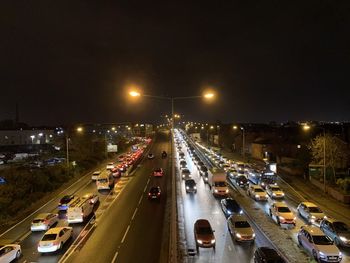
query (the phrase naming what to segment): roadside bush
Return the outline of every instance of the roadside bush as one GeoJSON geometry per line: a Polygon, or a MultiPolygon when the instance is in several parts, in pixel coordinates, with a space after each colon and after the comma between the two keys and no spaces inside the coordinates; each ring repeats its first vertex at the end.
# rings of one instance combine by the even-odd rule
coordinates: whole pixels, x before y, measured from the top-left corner
{"type": "Polygon", "coordinates": [[[341,179],[341,178],[337,180],[336,184],[337,184],[344,194],[350,194],[350,177],[346,177],[348,178],[341,179]]]}

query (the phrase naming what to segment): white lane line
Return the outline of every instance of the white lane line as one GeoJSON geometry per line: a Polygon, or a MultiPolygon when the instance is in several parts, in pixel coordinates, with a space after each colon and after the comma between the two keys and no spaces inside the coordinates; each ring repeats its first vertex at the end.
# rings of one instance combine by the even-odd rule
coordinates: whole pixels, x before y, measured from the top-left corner
{"type": "Polygon", "coordinates": [[[136,208],[131,219],[132,220],[134,220],[134,218],[137,212],[138,208],[136,206],[136,208]]]}
{"type": "Polygon", "coordinates": [[[143,196],[141,194],[138,204],[138,207],[141,203],[142,199],[143,196]]]}
{"type": "Polygon", "coordinates": [[[143,191],[145,193],[147,186],[147,184],[146,184],[143,191]]]}
{"type": "Polygon", "coordinates": [[[127,234],[130,228],[130,225],[128,225],[128,226],[125,233],[124,234],[123,238],[122,238],[121,242],[122,244],[125,240],[127,234]]]}
{"type": "Polygon", "coordinates": [[[232,251],[232,249],[230,245],[228,245],[228,250],[231,251],[232,251]]]}
{"type": "MultiPolygon", "coordinates": [[[[54,201],[57,197],[54,197],[46,203],[33,212],[22,220],[4,232],[0,234],[0,238],[1,237],[6,234],[10,231],[16,227],[21,224],[28,219],[38,212],[40,210],[46,206],[50,203],[54,201]]],[[[61,195],[73,186],[78,183],[86,177],[92,173],[87,173],[86,175],[80,178],[80,179],[58,194],[56,195],[59,196],[61,195]]],[[[89,182],[90,184],[90,181],[89,182]]]]}
{"type": "Polygon", "coordinates": [[[111,262],[111,263],[115,263],[118,255],[119,251],[117,251],[114,256],[111,262]]]}

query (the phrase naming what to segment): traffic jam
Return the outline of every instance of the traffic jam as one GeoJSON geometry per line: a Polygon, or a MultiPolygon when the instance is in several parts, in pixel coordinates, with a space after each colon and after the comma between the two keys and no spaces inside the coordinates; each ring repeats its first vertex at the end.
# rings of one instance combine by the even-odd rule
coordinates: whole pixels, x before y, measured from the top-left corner
{"type": "MultiPolygon", "coordinates": [[[[237,201],[229,191],[229,186],[236,193],[245,195],[255,201],[261,212],[260,213],[271,220],[282,229],[286,230],[291,239],[295,242],[301,251],[318,262],[339,262],[348,260],[348,256],[343,255],[342,250],[347,250],[350,245],[350,227],[342,221],[332,218],[311,200],[302,201],[296,206],[288,200],[286,192],[277,184],[278,177],[275,171],[275,164],[263,166],[231,160],[222,155],[219,150],[214,150],[189,138],[183,130],[175,130],[175,141],[181,177],[185,182],[186,193],[197,193],[196,183],[189,170],[185,159],[184,148],[195,164],[204,183],[208,185],[213,196],[219,199],[221,208],[227,219],[227,230],[235,241],[247,241],[254,242],[255,234],[251,224],[258,225],[258,222],[251,222],[251,217],[247,214],[248,210],[237,201]]],[[[194,225],[194,230],[197,254],[200,248],[215,248],[215,236],[209,221],[201,220],[194,225]],[[199,233],[206,232],[211,238],[203,239],[199,233]]],[[[270,262],[273,258],[272,262],[284,262],[288,260],[279,252],[269,247],[269,253],[261,253],[265,248],[257,247],[254,256],[254,262],[270,262]]]]}
{"type": "MultiPolygon", "coordinates": [[[[48,254],[55,252],[59,252],[64,253],[73,242],[74,237],[79,235],[79,233],[87,223],[95,219],[95,214],[99,211],[100,203],[105,196],[112,192],[115,186],[121,178],[127,177],[137,164],[141,161],[145,150],[152,141],[150,138],[141,138],[139,143],[131,146],[129,151],[119,155],[114,162],[110,162],[106,165],[106,169],[102,171],[98,170],[91,173],[91,183],[96,184],[96,191],[87,193],[83,195],[73,194],[67,194],[61,197],[55,211],[49,211],[35,215],[29,227],[31,233],[35,233],[37,238],[38,233],[42,233],[36,248],[39,255],[48,254]],[[79,232],[74,234],[74,225],[78,226],[77,231],[79,232]]],[[[11,262],[20,258],[26,260],[20,243],[11,243],[0,246],[0,262],[11,262]]]]}

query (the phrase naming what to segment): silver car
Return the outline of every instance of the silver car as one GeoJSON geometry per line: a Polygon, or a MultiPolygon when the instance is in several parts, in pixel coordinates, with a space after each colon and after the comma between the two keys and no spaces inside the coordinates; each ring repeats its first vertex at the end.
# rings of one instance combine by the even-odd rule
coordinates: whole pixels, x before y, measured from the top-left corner
{"type": "Polygon", "coordinates": [[[254,242],[255,238],[255,234],[254,231],[248,222],[246,217],[243,215],[234,215],[230,216],[227,222],[229,232],[233,237],[235,241],[247,241],[254,242]]]}
{"type": "Polygon", "coordinates": [[[45,231],[49,229],[52,226],[57,223],[59,219],[57,214],[47,213],[44,213],[37,215],[33,220],[31,224],[31,231],[45,231]]]}

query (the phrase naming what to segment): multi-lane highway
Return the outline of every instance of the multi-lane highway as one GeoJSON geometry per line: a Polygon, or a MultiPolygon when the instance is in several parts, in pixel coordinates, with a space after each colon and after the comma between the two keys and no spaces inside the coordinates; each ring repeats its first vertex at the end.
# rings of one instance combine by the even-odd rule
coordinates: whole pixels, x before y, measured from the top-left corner
{"type": "Polygon", "coordinates": [[[105,213],[98,221],[93,230],[77,249],[71,252],[67,256],[62,262],[94,262],[98,263],[113,262],[159,262],[160,258],[166,258],[168,251],[168,245],[166,241],[167,227],[169,225],[165,220],[166,203],[169,192],[168,186],[170,179],[170,168],[169,158],[161,159],[161,152],[164,150],[169,152],[169,136],[162,135],[159,136],[150,150],[156,157],[150,160],[146,158],[133,175],[131,179],[105,213]],[[162,188],[162,195],[160,201],[152,200],[152,201],[147,198],[149,188],[156,185],[162,188]],[[160,178],[153,177],[153,170],[158,167],[162,167],[166,174],[160,178]]]}

